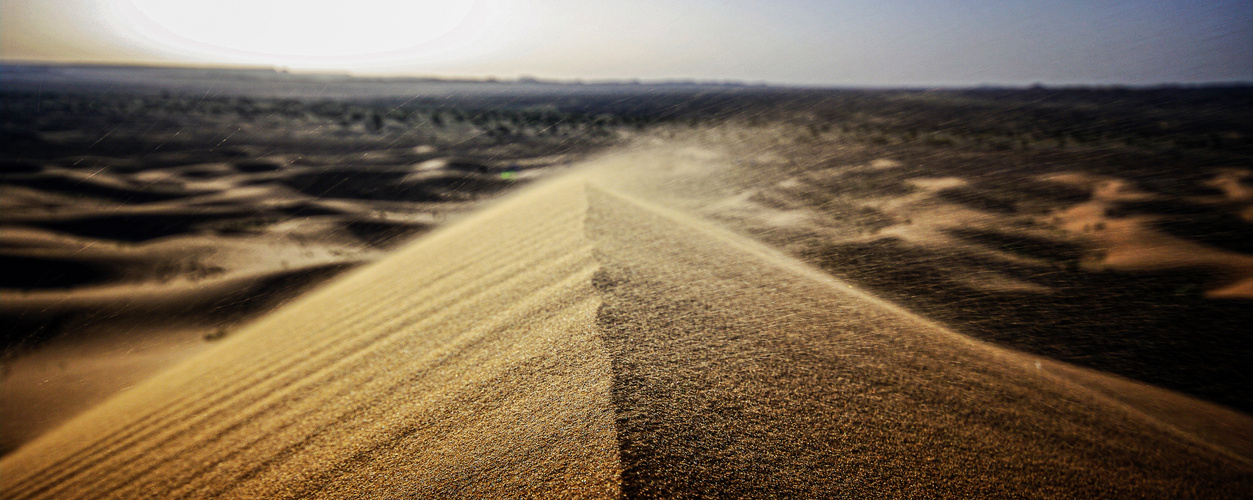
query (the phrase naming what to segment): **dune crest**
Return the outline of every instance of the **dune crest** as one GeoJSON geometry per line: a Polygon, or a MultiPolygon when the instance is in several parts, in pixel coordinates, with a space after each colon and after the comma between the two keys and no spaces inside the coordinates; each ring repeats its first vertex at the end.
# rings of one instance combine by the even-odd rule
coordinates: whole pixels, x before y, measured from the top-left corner
{"type": "Polygon", "coordinates": [[[423,496],[481,496],[500,489],[537,496],[614,496],[617,488],[617,450],[609,402],[610,364],[592,327],[599,302],[590,285],[595,266],[582,229],[586,198],[577,179],[523,193],[397,252],[394,256],[361,269],[232,335],[219,347],[121,394],[0,460],[0,495],[9,498],[137,497],[277,497],[412,494],[423,496]]]}
{"type": "Polygon", "coordinates": [[[603,268],[597,280],[605,302],[599,321],[615,367],[614,395],[623,463],[623,488],[628,497],[753,497],[775,495],[814,498],[839,496],[886,497],[949,496],[1134,497],[1227,496],[1250,487],[1253,419],[1216,405],[1048,359],[1011,351],[962,336],[863,292],[768,247],[670,209],[607,189],[592,189],[589,227],[603,268]]]}
{"type": "MultiPolygon", "coordinates": [[[[1239,438],[1222,445],[1225,434],[1207,435],[1097,390],[1074,374],[958,335],[871,296],[755,241],[618,190],[618,179],[594,168],[533,186],[348,275],[232,335],[213,350],[121,394],[0,460],[0,495],[6,498],[159,497],[528,496],[557,497],[804,495],[808,496],[1023,496],[1226,497],[1253,489],[1253,466],[1239,438]]],[[[1215,411],[1231,435],[1248,435],[1250,419],[1233,411],[1215,411]]],[[[1157,405],[1189,405],[1191,399],[1161,390],[1145,396],[1157,405]]],[[[678,161],[644,154],[599,163],[615,168],[637,161],[678,161]]]]}

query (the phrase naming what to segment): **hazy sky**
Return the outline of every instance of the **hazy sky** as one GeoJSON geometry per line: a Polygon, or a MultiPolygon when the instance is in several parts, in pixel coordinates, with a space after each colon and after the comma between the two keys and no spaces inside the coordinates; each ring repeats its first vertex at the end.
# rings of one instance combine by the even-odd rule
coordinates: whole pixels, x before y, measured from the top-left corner
{"type": "Polygon", "coordinates": [[[1055,83],[1151,83],[1253,80],[1253,1],[1145,0],[968,0],[830,0],[638,0],[611,2],[592,0],[347,0],[340,2],[317,0],[0,0],[0,35],[4,60],[249,65],[389,74],[606,79],[685,78],[802,84],[865,85],[947,85],[1055,83]]]}

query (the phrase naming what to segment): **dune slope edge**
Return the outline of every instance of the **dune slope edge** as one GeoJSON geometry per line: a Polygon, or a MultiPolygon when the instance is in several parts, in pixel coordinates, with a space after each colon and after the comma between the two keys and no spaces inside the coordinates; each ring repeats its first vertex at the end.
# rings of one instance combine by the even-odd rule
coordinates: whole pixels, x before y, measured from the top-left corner
{"type": "MultiPolygon", "coordinates": [[[[1247,459],[1074,382],[1072,377],[1012,352],[969,340],[894,307],[762,245],[616,190],[593,170],[533,186],[348,275],[235,333],[213,350],[121,394],[0,460],[0,498],[521,496],[562,497],[753,496],[1234,497],[1253,489],[1253,469],[1247,459]]],[[[1247,430],[1248,419],[1237,415],[1231,425],[1247,430]]],[[[1168,392],[1157,403],[1179,404],[1168,392]]]]}
{"type": "Polygon", "coordinates": [[[582,181],[574,178],[523,191],[459,223],[415,242],[386,259],[348,275],[232,335],[221,346],[125,392],[0,460],[0,498],[149,497],[385,497],[397,495],[481,497],[496,492],[546,497],[612,497],[618,495],[618,457],[609,397],[610,363],[593,327],[599,300],[590,285],[596,268],[583,228],[587,202],[582,181]]]}
{"type": "MultiPolygon", "coordinates": [[[[602,266],[595,280],[605,302],[598,319],[615,368],[614,397],[623,468],[623,490],[627,497],[1024,497],[1227,498],[1253,491],[1253,468],[1246,459],[1076,383],[1071,372],[1057,373],[1060,364],[1036,365],[1026,356],[968,339],[865,294],[766,247],[682,214],[610,190],[591,188],[588,228],[602,266]]],[[[1158,404],[1189,404],[1183,396],[1160,390],[1158,404]]],[[[1249,418],[1226,411],[1227,424],[1249,430],[1249,418]]]]}

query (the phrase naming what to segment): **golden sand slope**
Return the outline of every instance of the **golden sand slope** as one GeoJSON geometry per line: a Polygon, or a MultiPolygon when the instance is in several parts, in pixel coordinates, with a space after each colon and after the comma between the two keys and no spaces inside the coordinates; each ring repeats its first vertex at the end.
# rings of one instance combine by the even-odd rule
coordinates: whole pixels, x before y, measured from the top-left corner
{"type": "Polygon", "coordinates": [[[609,362],[592,329],[599,302],[590,285],[595,266],[582,230],[586,198],[577,180],[528,192],[398,252],[394,257],[363,269],[234,334],[221,347],[134,388],[22,448],[0,462],[0,495],[7,498],[192,497],[277,497],[362,495],[407,492],[423,496],[462,494],[473,498],[494,490],[547,496],[611,496],[616,492],[619,466],[609,395],[609,362]]]}
{"type": "MultiPolygon", "coordinates": [[[[1115,399],[1049,364],[969,340],[875,299],[762,245],[617,190],[607,176],[581,173],[529,189],[371,265],[238,332],[218,348],[115,398],[0,460],[0,494],[3,498],[389,496],[808,496],[1237,497],[1253,489],[1248,450],[1136,408],[1134,398],[1115,399]]],[[[1248,417],[1220,409],[1210,414],[1235,436],[1253,429],[1248,417]]],[[[1196,402],[1161,390],[1148,397],[1156,404],[1178,407],[1196,402]]],[[[1116,393],[1126,388],[1113,382],[1102,389],[1116,393]]]]}
{"type": "Polygon", "coordinates": [[[1179,395],[975,342],[880,301],[762,245],[641,200],[593,188],[589,227],[602,268],[596,279],[605,302],[599,321],[615,367],[614,403],[617,408],[625,494],[646,497],[918,497],[1237,498],[1253,489],[1253,467],[1246,456],[1253,419],[1179,395]],[[1224,424],[1226,441],[1206,441],[1180,427],[1205,414],[1205,430],[1224,424]],[[1173,407],[1188,418],[1136,407],[1132,403],[1173,407]],[[1089,388],[1097,379],[1118,399],[1089,388]]]}

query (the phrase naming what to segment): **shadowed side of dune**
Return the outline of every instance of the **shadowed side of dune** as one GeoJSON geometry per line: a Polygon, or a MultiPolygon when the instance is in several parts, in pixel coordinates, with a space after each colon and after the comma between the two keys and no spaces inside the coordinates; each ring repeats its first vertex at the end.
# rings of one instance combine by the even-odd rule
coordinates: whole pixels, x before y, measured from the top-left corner
{"type": "Polygon", "coordinates": [[[583,233],[586,196],[577,180],[527,191],[351,274],[230,336],[220,347],[129,390],[0,460],[0,495],[6,498],[159,497],[166,498],[352,496],[480,497],[495,492],[548,497],[617,495],[617,447],[609,402],[610,366],[593,326],[599,302],[590,285],[596,266],[583,233]]]}
{"type": "MultiPolygon", "coordinates": [[[[1048,362],[971,341],[863,293],[773,250],[697,219],[621,193],[593,170],[530,188],[329,285],[228,337],[218,348],[133,388],[0,460],[0,498],[522,497],[1234,497],[1253,488],[1246,449],[1231,450],[1083,386],[1048,362]]],[[[1250,429],[1247,416],[1219,412],[1237,431],[1250,429]]],[[[1171,393],[1156,393],[1155,403],[1178,406],[1189,401],[1171,393]]]]}
{"type": "Polygon", "coordinates": [[[112,277],[109,269],[70,259],[61,259],[37,256],[7,255],[0,255],[0,265],[5,271],[0,277],[0,288],[22,289],[27,290],[37,288],[48,289],[69,288],[75,286],[105,281],[112,277]]]}
{"type": "MultiPolygon", "coordinates": [[[[629,497],[805,497],[1039,497],[1208,498],[1237,497],[1253,488],[1250,462],[1074,384],[1024,356],[972,342],[865,295],[752,242],[644,202],[594,188],[590,196],[589,232],[603,267],[595,279],[604,301],[598,320],[613,360],[615,378],[613,392],[623,470],[623,492],[629,497]]],[[[1250,420],[1229,411],[1222,415],[1247,432],[1250,420]]],[[[1163,404],[1190,404],[1180,396],[1166,394],[1163,404]]]]}

